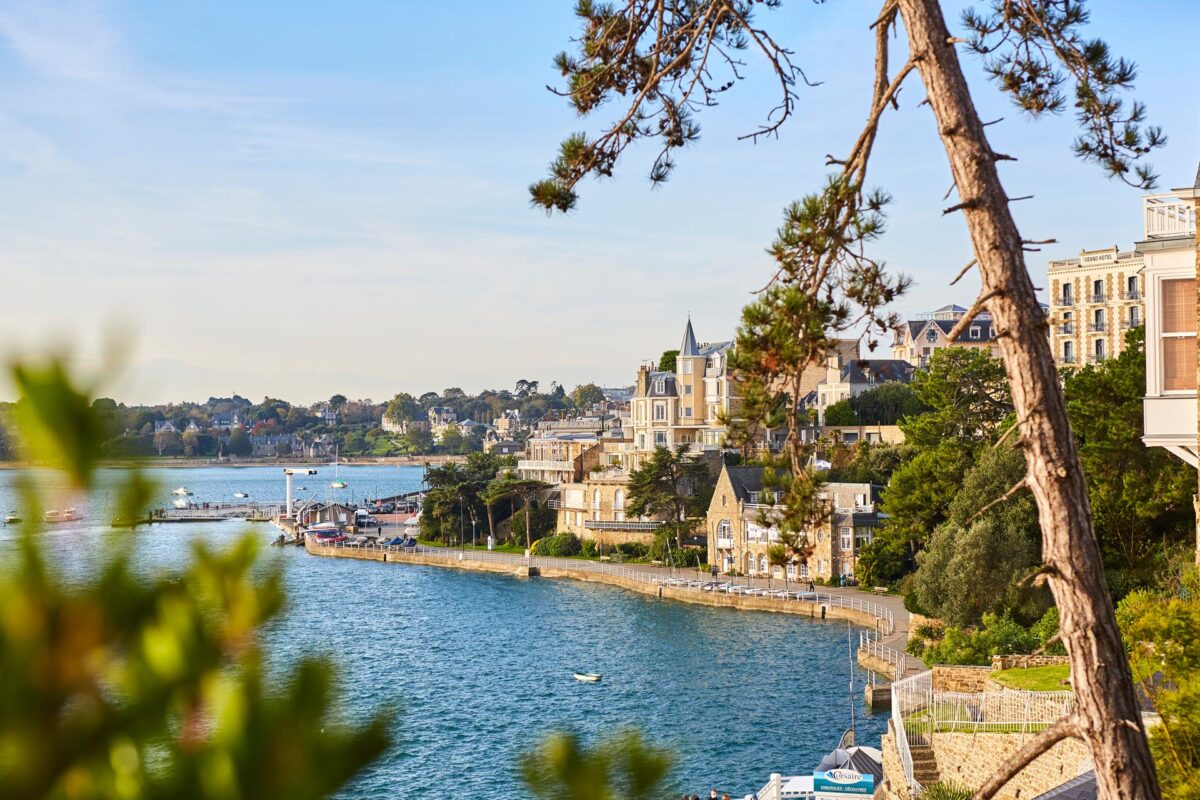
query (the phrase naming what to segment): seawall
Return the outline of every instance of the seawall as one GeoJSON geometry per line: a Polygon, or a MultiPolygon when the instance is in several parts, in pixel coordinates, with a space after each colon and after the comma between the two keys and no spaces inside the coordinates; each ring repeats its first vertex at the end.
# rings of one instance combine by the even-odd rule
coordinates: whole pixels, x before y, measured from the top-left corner
{"type": "Polygon", "coordinates": [[[611,585],[659,598],[708,606],[792,614],[818,619],[844,619],[868,628],[893,625],[889,611],[871,602],[837,595],[817,594],[814,599],[783,599],[777,597],[702,591],[697,587],[669,585],[657,582],[654,573],[617,566],[583,561],[573,564],[567,559],[533,557],[528,565],[522,557],[487,552],[432,549],[417,550],[319,545],[306,536],[305,548],[311,555],[399,564],[421,565],[514,575],[525,565],[535,570],[537,575],[547,578],[565,578],[611,585]]]}

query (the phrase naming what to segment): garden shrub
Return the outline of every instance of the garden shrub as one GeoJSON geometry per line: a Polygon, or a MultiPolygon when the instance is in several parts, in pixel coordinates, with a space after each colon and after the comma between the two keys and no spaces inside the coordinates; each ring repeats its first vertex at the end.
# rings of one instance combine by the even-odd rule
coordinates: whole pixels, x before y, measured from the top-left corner
{"type": "Polygon", "coordinates": [[[581,552],[581,542],[572,532],[544,537],[534,542],[531,551],[533,555],[551,557],[566,557],[576,555],[581,552]]]}

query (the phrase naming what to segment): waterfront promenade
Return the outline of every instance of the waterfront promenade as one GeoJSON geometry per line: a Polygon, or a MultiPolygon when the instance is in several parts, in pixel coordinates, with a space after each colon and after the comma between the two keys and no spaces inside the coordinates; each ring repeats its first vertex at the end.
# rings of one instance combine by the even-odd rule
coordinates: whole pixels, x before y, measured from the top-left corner
{"type": "Polygon", "coordinates": [[[311,555],[402,564],[415,564],[519,575],[535,574],[547,578],[565,578],[606,583],[660,598],[705,605],[796,614],[818,619],[846,619],[875,631],[881,643],[902,652],[908,635],[908,614],[900,597],[874,595],[851,588],[820,587],[814,592],[803,591],[794,582],[785,589],[782,581],[770,581],[761,578],[713,579],[706,573],[641,564],[617,564],[579,559],[532,557],[500,552],[420,546],[408,547],[337,544],[319,544],[311,537],[305,537],[305,548],[311,555]]]}

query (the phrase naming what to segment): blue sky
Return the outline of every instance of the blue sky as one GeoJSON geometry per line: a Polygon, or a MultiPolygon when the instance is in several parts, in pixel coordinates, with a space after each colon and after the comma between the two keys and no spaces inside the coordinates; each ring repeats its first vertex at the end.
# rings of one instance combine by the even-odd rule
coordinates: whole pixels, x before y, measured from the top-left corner
{"type": "MultiPolygon", "coordinates": [[[[785,204],[820,185],[825,153],[845,153],[862,123],[870,82],[872,4],[790,2],[761,16],[821,87],[801,89],[801,108],[776,142],[737,142],[775,104],[771,83],[752,56],[747,80],[701,117],[702,142],[681,155],[672,182],[652,190],[644,179],[651,153],[631,150],[613,180],[585,185],[577,212],[552,219],[528,207],[526,186],[541,176],[565,133],[599,128],[611,111],[583,122],[543,87],[557,78],[550,61],[576,29],[569,1],[419,3],[415,2],[29,2],[0,0],[0,262],[7,299],[0,320],[0,347],[10,352],[69,345],[94,369],[107,331],[121,331],[132,342],[123,374],[106,391],[128,401],[156,402],[236,393],[311,401],[336,393],[381,399],[398,392],[511,385],[517,378],[612,384],[632,382],[638,363],[676,345],[689,311],[701,340],[730,338],[743,305],[771,272],[765,253],[785,204]]],[[[1037,286],[1048,259],[1117,243],[1127,249],[1140,233],[1139,194],[1070,157],[1071,115],[1034,123],[1022,117],[981,78],[977,60],[964,56],[982,114],[1006,119],[990,129],[997,149],[1020,157],[1001,172],[1012,195],[1037,195],[1015,206],[1023,234],[1060,241],[1029,260],[1037,286]]],[[[961,218],[940,216],[949,173],[915,75],[903,92],[900,112],[887,114],[870,177],[895,196],[887,235],[875,251],[917,284],[896,308],[905,314],[972,299],[978,284],[946,285],[971,254],[961,218]]],[[[1192,183],[1198,158],[1195,41],[1200,12],[1191,2],[1130,3],[1092,2],[1094,32],[1140,65],[1139,94],[1171,140],[1153,159],[1166,187],[1192,183]]],[[[963,3],[946,3],[953,27],[963,3]]]]}

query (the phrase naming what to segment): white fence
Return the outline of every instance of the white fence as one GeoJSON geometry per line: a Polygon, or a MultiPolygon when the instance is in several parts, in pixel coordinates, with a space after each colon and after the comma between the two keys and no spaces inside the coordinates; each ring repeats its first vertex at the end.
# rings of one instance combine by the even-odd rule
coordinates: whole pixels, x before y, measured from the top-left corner
{"type": "Polygon", "coordinates": [[[870,631],[860,631],[859,653],[863,652],[875,659],[887,662],[893,666],[891,679],[898,680],[902,678],[906,670],[906,654],[893,648],[881,644],[879,635],[870,631]]]}
{"type": "Polygon", "coordinates": [[[420,545],[405,548],[397,545],[361,544],[342,542],[323,544],[313,541],[313,547],[321,549],[349,549],[392,552],[399,554],[417,554],[449,564],[461,562],[475,562],[560,569],[609,575],[637,582],[688,591],[773,598],[783,602],[803,602],[821,606],[853,610],[874,618],[877,630],[887,636],[895,629],[893,612],[883,605],[866,599],[838,594],[766,588],[731,581],[703,579],[696,573],[681,569],[671,570],[649,567],[639,567],[580,559],[532,556],[528,558],[515,554],[481,550],[437,548],[420,545]]]}
{"type": "Polygon", "coordinates": [[[892,719],[897,747],[906,778],[914,796],[923,790],[914,776],[911,749],[915,747],[930,747],[933,733],[1000,733],[1029,735],[1040,731],[1073,711],[1075,699],[1071,691],[1040,692],[1016,690],[985,691],[972,693],[935,691],[933,685],[933,671],[927,671],[892,683],[892,719]]]}
{"type": "Polygon", "coordinates": [[[911,747],[916,746],[928,747],[931,743],[927,733],[908,729],[905,721],[917,717],[930,706],[932,699],[932,671],[926,671],[905,679],[895,681],[892,685],[892,719],[895,741],[906,780],[914,797],[923,792],[923,788],[914,775],[911,747]]]}

